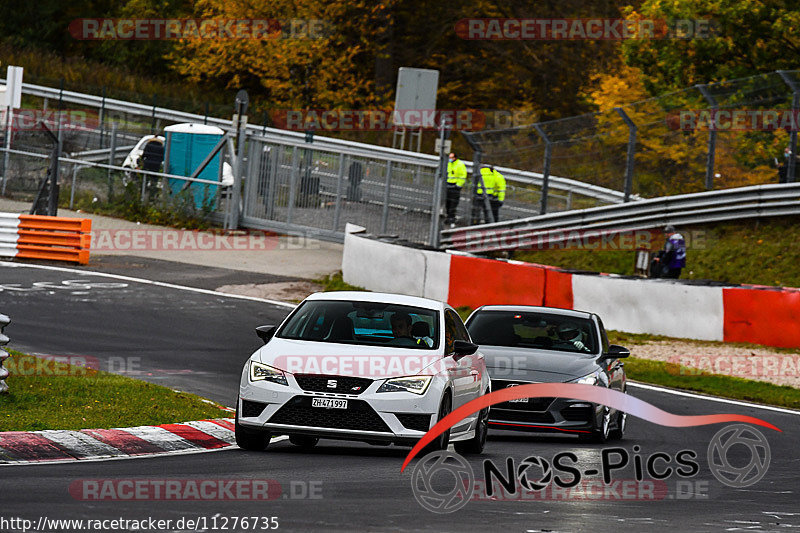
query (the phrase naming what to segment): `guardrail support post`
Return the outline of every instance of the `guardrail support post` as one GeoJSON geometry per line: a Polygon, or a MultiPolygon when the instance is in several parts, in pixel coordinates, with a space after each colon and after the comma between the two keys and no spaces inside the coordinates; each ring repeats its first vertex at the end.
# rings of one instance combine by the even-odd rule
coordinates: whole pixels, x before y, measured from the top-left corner
{"type": "Polygon", "coordinates": [[[793,183],[795,180],[796,164],[798,120],[798,113],[800,110],[800,88],[796,82],[790,78],[786,71],[781,70],[777,71],[784,81],[791,89],[793,93],[792,102],[792,116],[790,138],[790,155],[786,170],[786,183],[793,183]]]}
{"type": "Polygon", "coordinates": [[[3,362],[10,357],[9,353],[5,351],[4,347],[9,341],[8,337],[4,335],[3,330],[10,322],[10,318],[4,314],[0,314],[0,393],[8,393],[8,386],[5,382],[5,379],[10,375],[7,369],[3,368],[3,362]]]}
{"type": "Polygon", "coordinates": [[[534,124],[534,128],[545,143],[545,147],[542,177],[541,201],[540,214],[546,214],[548,197],[549,181],[551,158],[551,151],[552,143],[542,129],[538,124],[534,124]]]}
{"type": "Polygon", "coordinates": [[[701,84],[696,86],[706,100],[709,104],[711,109],[711,121],[709,125],[709,131],[705,183],[706,190],[712,190],[713,186],[715,159],[715,150],[717,133],[716,128],[716,113],[718,109],[718,103],[708,90],[707,85],[701,84]]]}
{"type": "Polygon", "coordinates": [[[624,202],[629,202],[632,188],[635,158],[635,151],[637,132],[637,127],[621,107],[615,107],[614,109],[621,117],[629,129],[629,137],[627,151],[627,155],[624,190],[624,202]]]}

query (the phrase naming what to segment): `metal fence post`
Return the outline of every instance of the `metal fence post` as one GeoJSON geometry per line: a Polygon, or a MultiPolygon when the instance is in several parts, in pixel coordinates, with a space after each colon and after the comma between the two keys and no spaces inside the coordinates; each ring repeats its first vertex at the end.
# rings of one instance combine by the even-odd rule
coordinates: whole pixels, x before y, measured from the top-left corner
{"type": "Polygon", "coordinates": [[[777,71],[784,81],[791,89],[793,93],[792,100],[792,116],[790,136],[790,155],[789,160],[786,164],[786,182],[791,183],[795,182],[797,143],[798,119],[798,113],[800,110],[800,88],[796,82],[790,78],[786,71],[780,70],[777,71]]]}
{"type": "Polygon", "coordinates": [[[433,193],[429,238],[429,245],[437,249],[440,241],[439,220],[439,214],[441,207],[441,192],[445,182],[447,153],[445,149],[445,143],[447,131],[447,126],[443,117],[439,129],[440,148],[438,168],[434,174],[433,193]]]}
{"type": "Polygon", "coordinates": [[[237,150],[234,168],[234,181],[232,193],[230,196],[230,201],[232,205],[231,212],[230,229],[237,229],[239,225],[240,215],[240,204],[242,179],[245,155],[247,115],[247,111],[249,100],[247,92],[242,89],[237,94],[235,100],[237,122],[235,126],[237,130],[236,150],[237,150]]]}
{"type": "Polygon", "coordinates": [[[3,367],[3,362],[10,357],[9,353],[5,351],[4,347],[8,344],[9,338],[3,333],[3,329],[10,323],[10,318],[4,314],[0,314],[0,393],[8,393],[8,386],[5,382],[5,380],[9,375],[8,370],[3,367]]]}
{"type": "MultiPolygon", "coordinates": [[[[117,135],[117,123],[115,120],[112,124],[109,157],[109,165],[113,166],[115,162],[116,143],[117,135]]],[[[108,175],[108,197],[107,201],[110,202],[113,196],[113,190],[112,169],[109,167],[107,177],[108,175]]]]}
{"type": "Polygon", "coordinates": [[[344,153],[339,153],[339,169],[337,179],[335,204],[333,226],[332,230],[336,231],[339,226],[341,211],[341,199],[345,168],[349,161],[349,157],[345,157],[344,153]]]}
{"type": "Polygon", "coordinates": [[[386,166],[386,177],[385,175],[386,182],[383,201],[381,224],[381,234],[387,234],[389,209],[391,187],[392,161],[387,161],[386,166]]]}
{"type": "Polygon", "coordinates": [[[637,131],[637,127],[621,107],[615,107],[614,109],[621,117],[629,129],[629,137],[627,151],[624,191],[624,202],[629,202],[632,190],[632,186],[634,169],[635,155],[635,150],[637,131]]]}
{"type": "Polygon", "coordinates": [[[150,135],[155,134],[156,120],[156,112],[157,96],[155,93],[153,96],[152,112],[151,121],[151,128],[150,135]]]}
{"type": "Polygon", "coordinates": [[[70,193],[70,201],[69,208],[73,210],[74,204],[74,200],[76,184],[76,177],[78,169],[78,165],[73,163],[72,181],[70,193]]]}
{"type": "Polygon", "coordinates": [[[545,214],[547,210],[548,193],[551,158],[551,150],[552,144],[548,137],[543,130],[538,124],[534,124],[534,128],[545,143],[545,147],[542,177],[541,201],[540,214],[545,214]]]}
{"type": "Polygon", "coordinates": [[[298,154],[299,150],[296,146],[292,148],[292,158],[289,179],[289,190],[288,201],[287,218],[286,222],[291,223],[294,208],[296,193],[297,174],[299,173],[299,158],[298,154]]]}
{"type": "Polygon", "coordinates": [[[99,116],[100,137],[99,148],[104,148],[105,134],[104,122],[105,118],[105,111],[106,89],[105,84],[102,88],[102,97],[99,116]]]}
{"type": "Polygon", "coordinates": [[[11,118],[12,110],[10,106],[6,106],[6,117],[4,128],[4,140],[5,150],[3,164],[3,175],[2,194],[5,195],[8,178],[9,156],[10,158],[9,150],[11,146],[11,118]]]}
{"type": "Polygon", "coordinates": [[[709,125],[709,135],[708,139],[706,171],[705,182],[705,188],[709,190],[713,189],[714,170],[715,162],[715,150],[717,133],[716,128],[716,115],[718,108],[718,103],[708,90],[707,85],[700,84],[696,86],[711,107],[711,121],[709,125]]]}

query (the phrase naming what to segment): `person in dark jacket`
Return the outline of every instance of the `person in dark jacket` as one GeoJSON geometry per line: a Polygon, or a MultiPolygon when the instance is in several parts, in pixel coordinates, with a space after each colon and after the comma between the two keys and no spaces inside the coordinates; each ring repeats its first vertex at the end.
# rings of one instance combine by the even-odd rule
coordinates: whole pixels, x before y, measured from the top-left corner
{"type": "Polygon", "coordinates": [[[674,279],[679,279],[682,270],[686,264],[686,246],[684,237],[671,225],[667,225],[664,231],[667,238],[663,250],[659,251],[651,266],[651,276],[656,277],[674,279]]]}

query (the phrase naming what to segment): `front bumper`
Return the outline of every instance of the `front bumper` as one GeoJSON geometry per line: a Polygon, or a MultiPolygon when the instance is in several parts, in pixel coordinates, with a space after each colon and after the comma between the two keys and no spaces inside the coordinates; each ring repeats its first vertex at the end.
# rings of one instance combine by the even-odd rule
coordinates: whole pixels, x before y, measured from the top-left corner
{"type": "MultiPolygon", "coordinates": [[[[240,383],[238,413],[240,425],[265,430],[274,435],[288,434],[307,435],[333,439],[354,440],[376,443],[412,444],[419,440],[434,423],[444,390],[444,381],[435,376],[423,395],[407,392],[376,393],[384,379],[372,381],[356,394],[304,390],[292,374],[286,374],[288,386],[265,381],[251,382],[244,371],[240,383]],[[346,399],[349,403],[347,409],[311,407],[312,398],[346,399]]],[[[321,376],[331,378],[341,382],[342,376],[321,376]]]]}
{"type": "Polygon", "coordinates": [[[537,432],[556,432],[576,434],[590,434],[600,414],[602,406],[583,401],[558,398],[530,398],[527,403],[523,402],[508,402],[497,404],[491,407],[489,415],[489,422],[490,428],[502,430],[537,432]]]}

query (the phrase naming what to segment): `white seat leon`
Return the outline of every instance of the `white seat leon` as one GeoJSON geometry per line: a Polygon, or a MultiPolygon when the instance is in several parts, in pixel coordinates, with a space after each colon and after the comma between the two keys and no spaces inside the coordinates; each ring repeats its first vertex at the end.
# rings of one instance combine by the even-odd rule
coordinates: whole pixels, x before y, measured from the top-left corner
{"type": "MultiPolygon", "coordinates": [[[[364,292],[327,292],[310,295],[278,326],[262,326],[256,329],[265,344],[250,356],[242,371],[235,426],[237,445],[248,450],[263,450],[274,436],[287,435],[294,445],[309,447],[316,445],[320,438],[354,440],[377,444],[413,445],[438,421],[455,409],[489,392],[490,384],[484,359],[455,310],[447,304],[435,300],[392,294],[364,292]]],[[[459,453],[481,453],[485,442],[488,426],[488,408],[466,416],[430,444],[430,449],[444,449],[452,441],[459,453]]]]}

